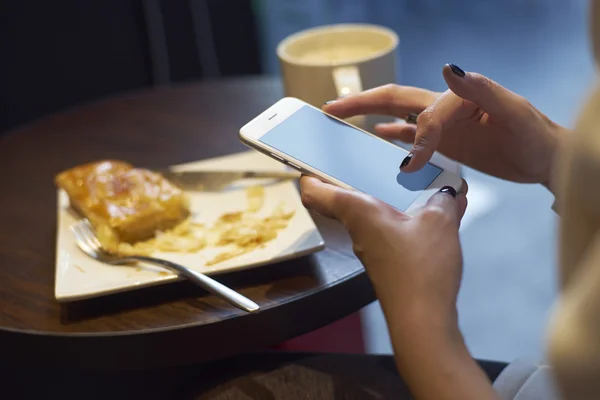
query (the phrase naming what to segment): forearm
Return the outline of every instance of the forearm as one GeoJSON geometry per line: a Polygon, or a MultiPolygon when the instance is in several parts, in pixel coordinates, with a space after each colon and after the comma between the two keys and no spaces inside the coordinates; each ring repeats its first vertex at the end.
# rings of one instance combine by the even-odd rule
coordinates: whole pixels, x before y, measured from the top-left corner
{"type": "MultiPolygon", "coordinates": [[[[388,322],[398,370],[417,400],[467,400],[472,399],[483,400],[500,398],[493,389],[490,381],[470,355],[465,345],[461,334],[457,326],[450,326],[444,321],[425,321],[427,314],[422,314],[418,320],[399,315],[395,319],[393,315],[388,315],[388,322]]],[[[393,314],[392,310],[387,314],[393,314]]]]}

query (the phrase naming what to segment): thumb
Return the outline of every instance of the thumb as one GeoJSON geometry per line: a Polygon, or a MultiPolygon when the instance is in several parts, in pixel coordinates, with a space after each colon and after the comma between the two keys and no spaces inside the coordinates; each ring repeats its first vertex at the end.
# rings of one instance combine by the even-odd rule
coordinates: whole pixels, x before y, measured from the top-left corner
{"type": "Polygon", "coordinates": [[[522,111],[524,102],[528,102],[523,97],[503,87],[494,81],[480,74],[471,72],[466,72],[454,64],[446,64],[443,69],[443,76],[447,83],[450,90],[463,99],[468,100],[474,103],[481,109],[494,118],[509,120],[522,111]]]}
{"type": "Polygon", "coordinates": [[[339,220],[347,227],[354,224],[362,216],[369,218],[374,216],[377,211],[378,204],[375,199],[360,192],[347,190],[340,187],[323,182],[316,178],[307,176],[303,176],[300,181],[301,195],[302,202],[305,207],[321,215],[339,220]]]}
{"type": "Polygon", "coordinates": [[[448,218],[448,221],[456,225],[457,229],[460,224],[460,220],[464,213],[466,206],[466,198],[463,193],[458,193],[452,186],[445,186],[438,192],[430,197],[427,203],[421,211],[421,217],[426,218],[430,217],[436,219],[441,217],[448,218]]]}

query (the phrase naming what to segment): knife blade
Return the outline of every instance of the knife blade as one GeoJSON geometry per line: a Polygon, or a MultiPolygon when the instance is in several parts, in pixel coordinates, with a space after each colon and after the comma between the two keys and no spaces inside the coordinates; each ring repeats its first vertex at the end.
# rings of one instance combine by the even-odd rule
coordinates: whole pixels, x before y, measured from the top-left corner
{"type": "Polygon", "coordinates": [[[255,170],[235,171],[212,170],[198,171],[181,171],[169,169],[156,171],[170,181],[185,190],[204,191],[218,191],[222,190],[237,180],[256,178],[257,179],[278,179],[282,180],[293,179],[300,179],[301,173],[294,171],[277,171],[267,170],[259,171],[255,170]]]}

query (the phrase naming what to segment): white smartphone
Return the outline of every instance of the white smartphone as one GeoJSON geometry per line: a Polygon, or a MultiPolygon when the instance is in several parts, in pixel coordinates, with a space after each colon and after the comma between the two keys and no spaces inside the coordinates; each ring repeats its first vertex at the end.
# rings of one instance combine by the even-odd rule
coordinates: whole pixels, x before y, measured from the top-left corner
{"type": "Polygon", "coordinates": [[[242,127],[239,134],[240,140],[248,146],[308,175],[315,176],[322,180],[348,189],[360,191],[373,196],[404,212],[412,214],[426,203],[429,197],[445,186],[451,186],[459,192],[462,184],[460,176],[431,163],[426,164],[421,170],[411,173],[400,172],[399,165],[409,152],[387,141],[324,112],[296,98],[286,97],[276,103],[242,127]]]}

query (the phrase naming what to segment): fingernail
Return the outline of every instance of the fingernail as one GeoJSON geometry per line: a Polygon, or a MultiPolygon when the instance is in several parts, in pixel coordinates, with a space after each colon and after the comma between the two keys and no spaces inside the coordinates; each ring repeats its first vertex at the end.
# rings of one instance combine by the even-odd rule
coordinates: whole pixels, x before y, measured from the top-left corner
{"type": "Polygon", "coordinates": [[[439,192],[442,193],[448,194],[455,198],[457,196],[457,192],[456,191],[453,187],[449,186],[445,186],[441,188],[439,192]]]}
{"type": "Polygon", "coordinates": [[[454,74],[462,78],[464,78],[466,74],[465,73],[461,68],[451,63],[446,64],[450,67],[454,74]]]}
{"type": "Polygon", "coordinates": [[[406,123],[413,124],[417,124],[418,113],[410,113],[404,118],[406,123]]]}
{"type": "Polygon", "coordinates": [[[400,169],[408,165],[410,162],[413,156],[413,153],[411,152],[405,157],[400,166],[400,169]]]}
{"type": "Polygon", "coordinates": [[[324,105],[328,105],[333,103],[338,100],[336,99],[332,100],[330,100],[325,102],[324,105]]]}

